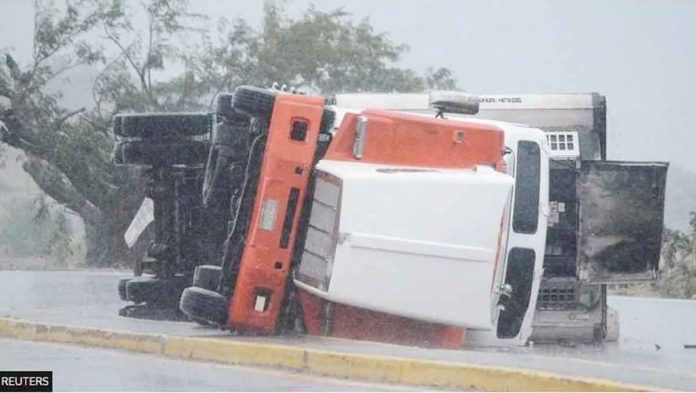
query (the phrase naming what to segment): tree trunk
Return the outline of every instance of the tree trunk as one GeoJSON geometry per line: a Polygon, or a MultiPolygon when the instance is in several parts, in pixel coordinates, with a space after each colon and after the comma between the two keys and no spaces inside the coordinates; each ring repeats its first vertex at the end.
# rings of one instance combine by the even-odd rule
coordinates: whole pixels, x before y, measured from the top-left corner
{"type": "Polygon", "coordinates": [[[27,154],[27,159],[23,167],[39,186],[45,192],[59,203],[78,214],[83,220],[85,227],[86,239],[86,263],[91,266],[99,267],[110,266],[133,266],[136,259],[141,257],[143,250],[143,242],[147,245],[147,235],[132,249],[128,248],[123,237],[141,202],[144,198],[146,181],[139,168],[122,167],[116,169],[121,180],[121,186],[115,192],[115,198],[104,198],[113,201],[110,206],[97,207],[80,194],[66,177],[50,163],[32,154],[27,154]]]}
{"type": "Polygon", "coordinates": [[[138,259],[142,257],[149,240],[147,233],[142,235],[139,240],[133,248],[129,248],[124,240],[124,234],[132,218],[132,215],[117,216],[111,217],[105,217],[105,219],[95,222],[89,222],[85,221],[86,247],[87,247],[85,260],[86,264],[95,267],[118,267],[123,266],[132,267],[138,259]]]}
{"type": "Polygon", "coordinates": [[[87,248],[86,262],[93,266],[133,266],[137,259],[141,258],[149,241],[148,235],[144,233],[133,248],[129,248],[125,242],[124,235],[136,213],[145,196],[146,179],[139,168],[127,167],[116,168],[123,180],[112,205],[102,209],[103,213],[97,220],[85,220],[85,228],[87,248]]]}
{"type": "Polygon", "coordinates": [[[114,241],[112,238],[113,229],[111,228],[103,221],[89,222],[84,220],[85,230],[85,236],[86,250],[85,263],[91,266],[108,266],[115,262],[114,259],[121,259],[112,257],[111,245],[114,241]]]}

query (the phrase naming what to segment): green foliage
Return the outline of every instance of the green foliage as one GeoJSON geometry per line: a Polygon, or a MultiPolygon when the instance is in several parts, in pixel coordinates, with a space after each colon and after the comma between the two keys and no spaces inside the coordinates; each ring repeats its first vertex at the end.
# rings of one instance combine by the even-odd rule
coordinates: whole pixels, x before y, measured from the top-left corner
{"type": "Polygon", "coordinates": [[[429,68],[426,75],[426,80],[428,87],[434,90],[454,90],[457,88],[455,79],[452,73],[449,69],[445,68],[439,68],[437,69],[429,68]]]}
{"type": "Polygon", "coordinates": [[[132,110],[138,111],[173,110],[166,102],[170,100],[172,94],[183,96],[187,95],[186,90],[182,94],[175,90],[166,88],[169,82],[157,82],[153,75],[167,66],[174,65],[186,56],[173,41],[183,41],[186,33],[200,31],[194,25],[205,17],[187,11],[188,0],[152,0],[140,4],[139,8],[134,9],[127,7],[127,3],[121,1],[93,0],[102,2],[102,8],[109,10],[101,15],[100,25],[106,35],[107,41],[116,47],[117,55],[110,60],[99,77],[95,89],[95,98],[99,104],[111,104],[112,111],[132,110]],[[144,13],[147,18],[147,25],[145,30],[136,29],[130,22],[139,13],[144,13]]]}
{"type": "Polygon", "coordinates": [[[72,237],[73,231],[67,219],[65,209],[61,206],[50,205],[46,200],[44,196],[40,195],[35,202],[38,207],[37,212],[34,218],[38,234],[43,240],[39,245],[38,249],[43,255],[52,259],[60,264],[65,265],[70,257],[74,254],[72,237]]]}
{"type": "Polygon", "coordinates": [[[0,227],[0,255],[8,257],[31,257],[38,256],[50,259],[60,265],[65,265],[75,253],[75,245],[73,241],[73,230],[67,217],[67,213],[64,207],[49,202],[44,196],[40,196],[33,201],[27,198],[6,198],[0,210],[0,219],[4,222],[12,224],[0,227]]]}
{"type": "Polygon", "coordinates": [[[36,211],[31,201],[4,198],[2,206],[0,206],[0,220],[5,223],[11,223],[11,225],[6,225],[0,226],[0,254],[7,256],[20,256],[35,255],[36,247],[39,242],[37,236],[38,227],[35,223],[34,219],[36,211]]]}
{"type": "MultiPolygon", "coordinates": [[[[130,25],[133,10],[126,9],[125,2],[110,0],[66,0],[62,9],[50,1],[35,1],[34,51],[31,60],[23,65],[9,53],[3,53],[0,68],[0,96],[10,104],[0,108],[0,120],[6,127],[0,133],[0,141],[26,152],[24,168],[44,191],[66,208],[80,215],[84,220],[88,234],[87,257],[94,264],[111,263],[122,258],[117,250],[126,250],[122,238],[124,223],[130,216],[130,203],[140,195],[137,172],[114,167],[110,160],[114,141],[109,129],[112,113],[122,110],[162,110],[157,104],[158,87],[151,79],[152,72],[165,66],[165,59],[177,57],[177,53],[170,40],[173,33],[185,28],[178,20],[190,16],[185,13],[186,0],[152,0],[141,5],[148,18],[147,30],[143,35],[130,25]],[[72,111],[59,106],[60,93],[47,89],[48,83],[74,67],[103,64],[103,72],[94,87],[95,108],[89,111],[84,108],[72,111]],[[101,31],[108,37],[102,42],[84,39],[88,33],[93,34],[101,31]],[[102,45],[111,45],[118,52],[114,58],[107,59],[102,45]]],[[[50,254],[68,256],[61,236],[53,236],[50,254]]],[[[51,218],[59,227],[63,226],[63,219],[58,215],[51,218]]]]}
{"type": "MultiPolygon", "coordinates": [[[[215,39],[196,26],[205,17],[188,12],[188,0],[144,0],[140,2],[117,0],[64,0],[61,8],[49,0],[36,0],[32,59],[24,64],[8,53],[0,53],[0,99],[9,101],[9,107],[0,106],[0,120],[7,128],[0,131],[0,141],[24,151],[27,158],[24,168],[44,191],[63,206],[83,217],[87,232],[87,257],[95,259],[97,264],[119,262],[119,252],[126,253],[122,234],[143,193],[137,170],[114,167],[110,158],[114,140],[109,130],[111,116],[118,112],[202,110],[208,108],[213,96],[222,91],[231,91],[241,83],[269,87],[276,82],[309,91],[327,94],[346,91],[370,91],[403,92],[455,88],[455,82],[450,71],[444,68],[431,69],[423,76],[397,64],[408,47],[393,42],[386,33],[375,32],[369,20],[355,21],[342,9],[326,12],[311,7],[297,20],[290,19],[281,2],[267,1],[262,24],[257,30],[242,20],[220,22],[219,36],[215,39]],[[68,70],[85,65],[101,68],[93,86],[94,108],[69,110],[60,105],[61,92],[53,93],[47,87],[49,82],[65,75],[68,70]],[[132,23],[140,14],[145,16],[146,24],[143,29],[132,23]],[[164,70],[177,72],[174,77],[164,78],[164,70]]],[[[55,235],[49,243],[52,254],[69,257],[64,238],[55,235]]],[[[59,232],[68,231],[60,214],[50,218],[59,232]]]]}
{"type": "Polygon", "coordinates": [[[658,288],[661,294],[671,297],[686,298],[696,298],[696,212],[690,212],[691,219],[690,220],[691,232],[687,234],[677,231],[665,229],[663,239],[663,246],[662,255],[663,265],[661,275],[658,282],[658,288]]]}
{"type": "Polygon", "coordinates": [[[298,88],[325,94],[344,92],[376,91],[385,92],[409,92],[427,89],[454,89],[456,84],[451,73],[447,68],[431,69],[425,77],[419,76],[415,71],[395,66],[409,47],[396,44],[384,33],[376,33],[367,19],[355,24],[349,14],[341,9],[325,12],[311,6],[299,20],[293,20],[288,17],[281,3],[270,1],[265,4],[262,27],[257,30],[251,27],[243,20],[239,20],[230,26],[228,21],[222,19],[220,29],[223,35],[216,44],[208,37],[194,60],[196,74],[202,84],[208,87],[212,93],[222,90],[230,90],[240,84],[269,86],[276,82],[298,88]]]}

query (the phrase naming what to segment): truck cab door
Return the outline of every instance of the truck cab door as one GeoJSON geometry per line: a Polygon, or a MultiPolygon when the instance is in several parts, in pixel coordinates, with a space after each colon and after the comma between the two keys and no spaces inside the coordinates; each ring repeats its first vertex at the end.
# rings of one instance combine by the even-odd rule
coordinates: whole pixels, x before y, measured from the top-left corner
{"type": "Polygon", "coordinates": [[[576,184],[579,208],[579,222],[577,260],[577,277],[582,281],[596,283],[634,282],[654,280],[658,269],[661,247],[664,213],[665,186],[668,163],[658,162],[587,161],[582,160],[576,184]]]}

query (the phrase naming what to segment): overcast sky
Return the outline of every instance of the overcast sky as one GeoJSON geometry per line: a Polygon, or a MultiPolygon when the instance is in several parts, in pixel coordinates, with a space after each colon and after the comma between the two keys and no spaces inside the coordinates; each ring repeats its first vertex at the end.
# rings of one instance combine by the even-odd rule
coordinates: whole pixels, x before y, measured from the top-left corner
{"type": "MultiPolygon", "coordinates": [[[[690,146],[696,142],[696,132],[690,120],[695,112],[693,93],[696,87],[696,1],[660,1],[594,0],[572,1],[539,0],[535,1],[410,0],[323,0],[314,2],[319,9],[343,8],[359,19],[368,17],[377,31],[388,33],[394,42],[409,44],[410,50],[403,58],[401,65],[423,71],[429,67],[447,66],[454,72],[460,87],[474,93],[508,93],[599,92],[607,96],[609,110],[608,155],[610,159],[670,161],[696,173],[696,157],[690,146]]],[[[30,0],[0,0],[0,48],[12,46],[24,55],[28,55],[33,21],[30,0]]],[[[263,1],[225,0],[193,0],[193,9],[213,17],[224,16],[230,20],[241,16],[256,26],[262,14],[263,1]]],[[[312,1],[304,0],[288,0],[287,6],[292,15],[299,16],[312,1]]]]}

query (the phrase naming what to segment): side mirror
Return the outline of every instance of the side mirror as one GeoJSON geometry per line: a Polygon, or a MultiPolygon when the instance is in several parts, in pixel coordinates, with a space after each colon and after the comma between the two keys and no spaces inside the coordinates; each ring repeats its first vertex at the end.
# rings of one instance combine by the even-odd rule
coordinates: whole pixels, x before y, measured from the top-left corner
{"type": "Polygon", "coordinates": [[[512,295],[513,287],[507,283],[497,289],[496,293],[498,294],[497,306],[501,311],[505,311],[506,306],[510,300],[512,295]]]}

